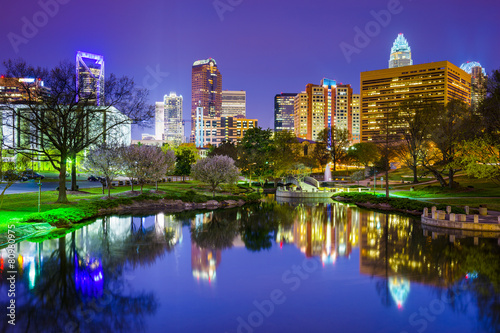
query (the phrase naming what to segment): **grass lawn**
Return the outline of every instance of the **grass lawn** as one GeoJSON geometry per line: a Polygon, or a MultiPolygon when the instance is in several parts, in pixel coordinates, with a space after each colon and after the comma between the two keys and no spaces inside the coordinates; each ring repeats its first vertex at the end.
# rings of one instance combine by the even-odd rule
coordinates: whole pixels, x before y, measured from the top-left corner
{"type": "MultiPolygon", "coordinates": [[[[27,193],[5,195],[2,208],[0,211],[0,233],[6,232],[8,223],[14,223],[27,216],[38,211],[38,192],[29,192],[27,193]]],[[[107,196],[107,189],[102,195],[102,188],[84,188],[81,193],[73,194],[68,194],[69,204],[63,204],[55,203],[58,196],[58,191],[46,191],[42,192],[41,201],[41,212],[45,212],[51,210],[59,208],[67,208],[83,199],[92,199],[107,196]]],[[[164,183],[158,184],[158,189],[169,194],[176,194],[192,190],[204,195],[211,196],[212,194],[208,186],[196,181],[188,181],[184,183],[180,182],[164,183]]],[[[234,194],[246,193],[249,189],[233,186],[222,186],[221,193],[234,194]]],[[[120,186],[112,189],[110,194],[113,196],[120,193],[126,192],[131,190],[131,186],[120,186]]],[[[155,189],[154,185],[149,184],[144,186],[143,190],[146,191],[155,189]]],[[[140,191],[140,186],[134,185],[134,191],[140,191]]],[[[220,191],[216,191],[216,195],[221,194],[220,191]]]]}
{"type": "Polygon", "coordinates": [[[456,177],[456,181],[460,184],[460,189],[455,189],[443,188],[436,184],[428,185],[430,184],[416,185],[411,185],[416,189],[413,191],[399,191],[395,193],[399,196],[402,196],[410,198],[424,198],[447,197],[499,197],[500,201],[500,186],[490,181],[483,179],[476,179],[464,176],[456,177]]]}

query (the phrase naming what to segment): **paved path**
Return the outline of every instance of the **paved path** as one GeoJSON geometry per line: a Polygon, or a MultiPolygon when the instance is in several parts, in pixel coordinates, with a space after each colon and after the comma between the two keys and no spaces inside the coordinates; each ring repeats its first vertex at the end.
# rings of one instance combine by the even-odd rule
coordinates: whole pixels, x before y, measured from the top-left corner
{"type": "MultiPolygon", "coordinates": [[[[16,182],[6,190],[5,194],[13,194],[31,192],[37,192],[39,188],[38,187],[38,180],[36,183],[32,180],[24,182],[16,182]]],[[[86,180],[82,181],[77,181],[77,185],[78,185],[80,189],[87,188],[99,188],[102,186],[100,182],[90,182],[86,180]]],[[[58,182],[44,182],[42,179],[42,191],[49,191],[54,190],[59,186],[58,182]]],[[[1,182],[0,187],[0,194],[4,188],[6,184],[1,182]]],[[[71,182],[66,182],[66,187],[69,189],[71,186],[71,182]]]]}

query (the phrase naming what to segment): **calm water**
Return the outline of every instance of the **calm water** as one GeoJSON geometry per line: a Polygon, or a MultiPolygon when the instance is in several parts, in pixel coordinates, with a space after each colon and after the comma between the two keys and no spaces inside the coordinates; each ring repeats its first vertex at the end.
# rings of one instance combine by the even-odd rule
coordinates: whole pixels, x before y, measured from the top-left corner
{"type": "Polygon", "coordinates": [[[15,284],[16,326],[7,325],[6,308],[10,300],[6,249],[1,250],[0,311],[2,316],[0,332],[242,332],[500,332],[500,249],[496,234],[480,238],[439,235],[423,230],[419,223],[405,217],[381,214],[338,203],[310,204],[265,203],[257,206],[207,212],[190,212],[171,215],[162,213],[139,216],[108,216],[58,238],[16,243],[17,280],[15,284]]]}

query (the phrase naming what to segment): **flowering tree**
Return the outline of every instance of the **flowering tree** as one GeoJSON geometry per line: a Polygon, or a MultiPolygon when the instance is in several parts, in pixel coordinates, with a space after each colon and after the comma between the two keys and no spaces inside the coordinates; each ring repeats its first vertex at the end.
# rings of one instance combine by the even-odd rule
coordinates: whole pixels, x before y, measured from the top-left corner
{"type": "Polygon", "coordinates": [[[175,155],[173,151],[169,150],[163,152],[161,148],[153,146],[141,145],[133,145],[123,150],[122,157],[125,173],[131,180],[133,191],[133,180],[136,178],[141,187],[141,194],[143,191],[143,185],[149,181],[156,181],[156,189],[158,189],[157,184],[157,180],[161,178],[174,168],[175,164],[175,155]]]}
{"type": "Polygon", "coordinates": [[[223,183],[233,183],[237,181],[239,175],[239,171],[234,164],[234,160],[228,156],[222,155],[216,155],[214,156],[199,160],[192,168],[191,172],[194,178],[210,185],[214,197],[215,195],[215,190],[217,186],[223,183]]]}
{"type": "Polygon", "coordinates": [[[111,182],[120,172],[122,168],[122,164],[120,160],[120,147],[109,145],[103,145],[89,151],[84,162],[84,168],[95,174],[105,178],[105,184],[108,190],[108,197],[110,197],[111,182]]]}

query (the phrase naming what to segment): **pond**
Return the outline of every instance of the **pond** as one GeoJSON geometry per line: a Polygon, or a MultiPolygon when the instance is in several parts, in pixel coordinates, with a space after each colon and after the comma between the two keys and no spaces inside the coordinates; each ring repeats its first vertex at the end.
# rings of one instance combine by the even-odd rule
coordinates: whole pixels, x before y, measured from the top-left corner
{"type": "Polygon", "coordinates": [[[100,218],[62,236],[56,234],[15,244],[15,282],[10,278],[7,248],[2,249],[0,292],[1,332],[239,332],[496,332],[500,331],[500,247],[494,235],[452,236],[423,230],[419,222],[407,217],[371,211],[340,203],[267,203],[224,210],[188,212],[172,214],[162,212],[100,218]],[[15,300],[15,326],[8,324],[9,305],[15,300]],[[8,293],[14,287],[15,295],[8,293]]]}

